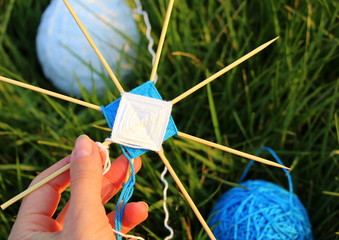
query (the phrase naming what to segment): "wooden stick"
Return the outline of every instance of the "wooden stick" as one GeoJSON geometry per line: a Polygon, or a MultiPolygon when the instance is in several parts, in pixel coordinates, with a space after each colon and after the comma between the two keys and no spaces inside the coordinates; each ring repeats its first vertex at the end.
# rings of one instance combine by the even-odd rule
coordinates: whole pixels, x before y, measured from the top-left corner
{"type": "MultiPolygon", "coordinates": [[[[287,167],[266,159],[253,155],[234,149],[218,144],[190,135],[179,131],[177,136],[193,141],[212,147],[216,148],[220,150],[224,151],[252,160],[276,167],[283,168],[290,170],[292,170],[291,169],[287,167]]],[[[94,126],[102,130],[109,131],[110,133],[111,129],[109,128],[94,126]]]]}
{"type": "Polygon", "coordinates": [[[109,132],[113,131],[112,130],[112,129],[107,127],[103,127],[98,125],[93,124],[92,127],[103,130],[109,132]]]}
{"type": "Polygon", "coordinates": [[[280,37],[277,37],[268,42],[263,44],[245,55],[231,64],[221,70],[203,81],[198,84],[192,88],[183,93],[171,101],[172,104],[175,104],[199,89],[209,83],[222,75],[235,67],[240,64],[254,55],[258,53],[275,41],[280,37]]]}
{"type": "Polygon", "coordinates": [[[125,92],[120,83],[113,72],[105,59],[89,34],[85,27],[80,20],[71,6],[67,0],[64,0],[64,2],[66,6],[76,22],[86,38],[89,43],[99,58],[110,77],[111,78],[118,89],[120,93],[121,93],[125,92]]]}
{"type": "Polygon", "coordinates": [[[150,81],[154,81],[159,63],[161,54],[163,47],[164,42],[168,26],[170,18],[174,3],[174,0],[170,0],[167,10],[164,23],[158,45],[154,63],[153,64],[152,73],[151,71],[150,81]]]}
{"type": "Polygon", "coordinates": [[[215,148],[234,154],[242,157],[269,165],[276,167],[282,168],[286,169],[291,170],[291,169],[285,166],[279,164],[275,162],[267,160],[263,158],[249,154],[230,148],[222,145],[218,144],[199,138],[182,132],[178,132],[178,136],[209,146],[215,148]]]}
{"type": "Polygon", "coordinates": [[[55,172],[37,183],[34,185],[28,188],[24,191],[14,197],[3,204],[1,205],[1,209],[4,210],[11,205],[17,201],[23,198],[27,195],[36,190],[48,182],[66,171],[70,168],[70,164],[68,164],[66,165],[55,172]]]}
{"type": "Polygon", "coordinates": [[[186,190],[169,162],[165,156],[163,150],[161,150],[157,152],[163,162],[181,191],[193,211],[203,227],[211,240],[216,240],[215,236],[214,235],[204,219],[193,201],[189,194],[186,190]]]}
{"type": "Polygon", "coordinates": [[[70,102],[80,105],[90,108],[95,109],[93,110],[101,111],[101,107],[97,105],[93,104],[77,99],[70,97],[41,88],[37,87],[18,81],[8,78],[1,76],[0,77],[0,81],[1,81],[12,84],[18,86],[28,89],[38,92],[57,98],[70,102]]]}
{"type": "MultiPolygon", "coordinates": [[[[238,150],[234,149],[218,144],[190,135],[179,131],[178,136],[206,145],[212,147],[231,153],[248,159],[260,162],[264,164],[270,165],[275,167],[284,168],[290,170],[292,170],[291,169],[285,166],[281,165],[277,163],[254,155],[248,154],[238,150]]],[[[110,130],[112,129],[99,126],[93,126],[106,131],[112,131],[110,130]]]]}
{"type": "MultiPolygon", "coordinates": [[[[66,165],[53,173],[35,184],[19,194],[9,200],[1,205],[0,206],[2,210],[4,210],[11,205],[19,200],[23,198],[32,192],[36,190],[42,186],[58,176],[66,171],[70,169],[70,163],[66,165]]],[[[104,144],[102,145],[108,146],[112,143],[110,141],[106,141],[102,143],[104,144]]]]}

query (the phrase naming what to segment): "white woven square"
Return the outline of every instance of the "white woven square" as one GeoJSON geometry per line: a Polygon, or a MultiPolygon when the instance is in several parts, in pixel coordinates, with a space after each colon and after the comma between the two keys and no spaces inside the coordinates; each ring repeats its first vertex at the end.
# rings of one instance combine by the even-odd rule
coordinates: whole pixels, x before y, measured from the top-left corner
{"type": "Polygon", "coordinates": [[[112,131],[111,140],[119,144],[130,147],[149,150],[158,151],[160,150],[166,131],[171,113],[172,105],[170,102],[130,93],[123,93],[121,99],[112,131]]]}

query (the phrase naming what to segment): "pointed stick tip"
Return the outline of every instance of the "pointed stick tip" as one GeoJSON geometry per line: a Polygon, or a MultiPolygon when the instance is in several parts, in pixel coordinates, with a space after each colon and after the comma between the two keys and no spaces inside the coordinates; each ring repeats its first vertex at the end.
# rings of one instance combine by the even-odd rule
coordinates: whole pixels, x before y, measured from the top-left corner
{"type": "MultiPolygon", "coordinates": [[[[267,165],[269,165],[274,167],[278,167],[279,168],[288,170],[289,172],[292,171],[291,168],[275,162],[265,159],[263,159],[265,161],[259,160],[263,158],[258,157],[260,158],[256,159],[258,158],[255,159],[247,158],[253,161],[254,161],[267,165]]],[[[255,157],[257,157],[256,155],[255,157]]]]}
{"type": "Polygon", "coordinates": [[[277,36],[277,37],[261,45],[232,63],[211,76],[204,80],[185,92],[173,99],[171,102],[173,105],[185,98],[204,86],[232,69],[240,64],[263,50],[279,38],[279,36],[277,36]]]}
{"type": "Polygon", "coordinates": [[[274,38],[270,41],[268,42],[271,43],[272,43],[280,38],[280,36],[278,36],[274,38]]]}
{"type": "Polygon", "coordinates": [[[214,148],[242,157],[268,165],[275,167],[283,168],[288,170],[291,171],[291,168],[285,166],[280,164],[263,158],[253,155],[228,147],[203,139],[193,136],[179,131],[178,136],[179,136],[189,140],[197,142],[213,148],[214,148]]]}
{"type": "MultiPolygon", "coordinates": [[[[265,48],[280,38],[280,36],[278,36],[274,38],[263,44],[256,49],[258,49],[262,48],[263,50],[265,48]]],[[[259,53],[261,51],[260,49],[259,53]]]]}
{"type": "Polygon", "coordinates": [[[293,170],[289,167],[284,166],[284,165],[279,164],[275,166],[281,168],[288,170],[290,172],[293,170]]]}

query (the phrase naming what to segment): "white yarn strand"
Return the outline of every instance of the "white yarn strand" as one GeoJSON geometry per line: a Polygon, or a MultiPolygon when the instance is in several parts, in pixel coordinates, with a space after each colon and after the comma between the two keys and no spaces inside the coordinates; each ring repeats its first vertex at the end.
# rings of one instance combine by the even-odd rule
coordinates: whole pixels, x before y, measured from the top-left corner
{"type": "Polygon", "coordinates": [[[164,225],[168,230],[170,233],[165,239],[165,240],[169,240],[173,238],[174,232],[172,228],[168,225],[169,215],[169,213],[167,207],[167,197],[168,183],[165,178],[165,174],[167,173],[167,169],[166,166],[165,166],[163,171],[161,175],[161,180],[164,184],[163,195],[163,207],[165,214],[164,225]]]}
{"type": "Polygon", "coordinates": [[[109,156],[109,146],[106,146],[99,142],[96,142],[97,146],[99,147],[101,152],[104,152],[105,156],[105,162],[103,168],[103,175],[104,175],[109,171],[111,166],[111,162],[109,156]]]}
{"type": "Polygon", "coordinates": [[[119,235],[125,238],[130,239],[145,240],[144,238],[137,236],[125,234],[114,229],[111,230],[114,232],[114,233],[119,235]]]}
{"type": "MultiPolygon", "coordinates": [[[[153,39],[151,36],[151,25],[149,19],[148,14],[146,11],[142,10],[142,6],[140,1],[138,0],[134,0],[135,3],[137,7],[134,11],[136,13],[143,16],[146,27],[146,37],[148,40],[149,41],[148,48],[149,53],[152,55],[152,66],[154,63],[156,55],[154,50],[153,49],[154,40],[153,39]]],[[[158,77],[156,73],[154,80],[154,83],[156,83],[158,79],[158,77]]]]}

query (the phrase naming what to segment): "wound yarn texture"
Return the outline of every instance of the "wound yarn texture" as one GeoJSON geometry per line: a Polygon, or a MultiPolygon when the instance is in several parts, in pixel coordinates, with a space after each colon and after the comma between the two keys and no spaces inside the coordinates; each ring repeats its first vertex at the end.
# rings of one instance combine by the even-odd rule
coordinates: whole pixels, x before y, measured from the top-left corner
{"type": "Polygon", "coordinates": [[[140,95],[129,93],[124,93],[122,95],[112,131],[111,140],[116,143],[121,144],[125,146],[142,149],[146,149],[156,151],[160,150],[165,135],[172,109],[172,104],[169,102],[140,95]]]}
{"type": "MultiPolygon", "coordinates": [[[[290,173],[286,170],[285,172],[287,176],[289,184],[289,192],[277,185],[267,181],[261,180],[251,180],[239,183],[243,186],[248,188],[248,190],[240,188],[233,188],[222,195],[216,204],[211,214],[211,218],[208,224],[213,228],[213,232],[218,240],[261,240],[313,240],[311,226],[306,210],[298,198],[293,192],[293,188],[290,173]]],[[[282,163],[272,149],[265,147],[259,150],[268,150],[281,165],[282,163]]],[[[251,162],[243,175],[242,180],[246,175],[251,164],[251,162]]]]}
{"type": "MultiPolygon", "coordinates": [[[[129,92],[131,93],[148,97],[162,100],[161,96],[154,85],[154,82],[149,81],[136,88],[129,92]]],[[[115,123],[116,118],[121,99],[120,98],[106,106],[102,106],[102,111],[106,119],[108,126],[112,129],[115,123]]],[[[173,136],[178,134],[177,128],[172,117],[170,115],[163,140],[164,141],[168,139],[173,136]]],[[[125,148],[131,158],[135,158],[142,155],[150,149],[135,148],[133,147],[125,146],[125,148]]]]}

